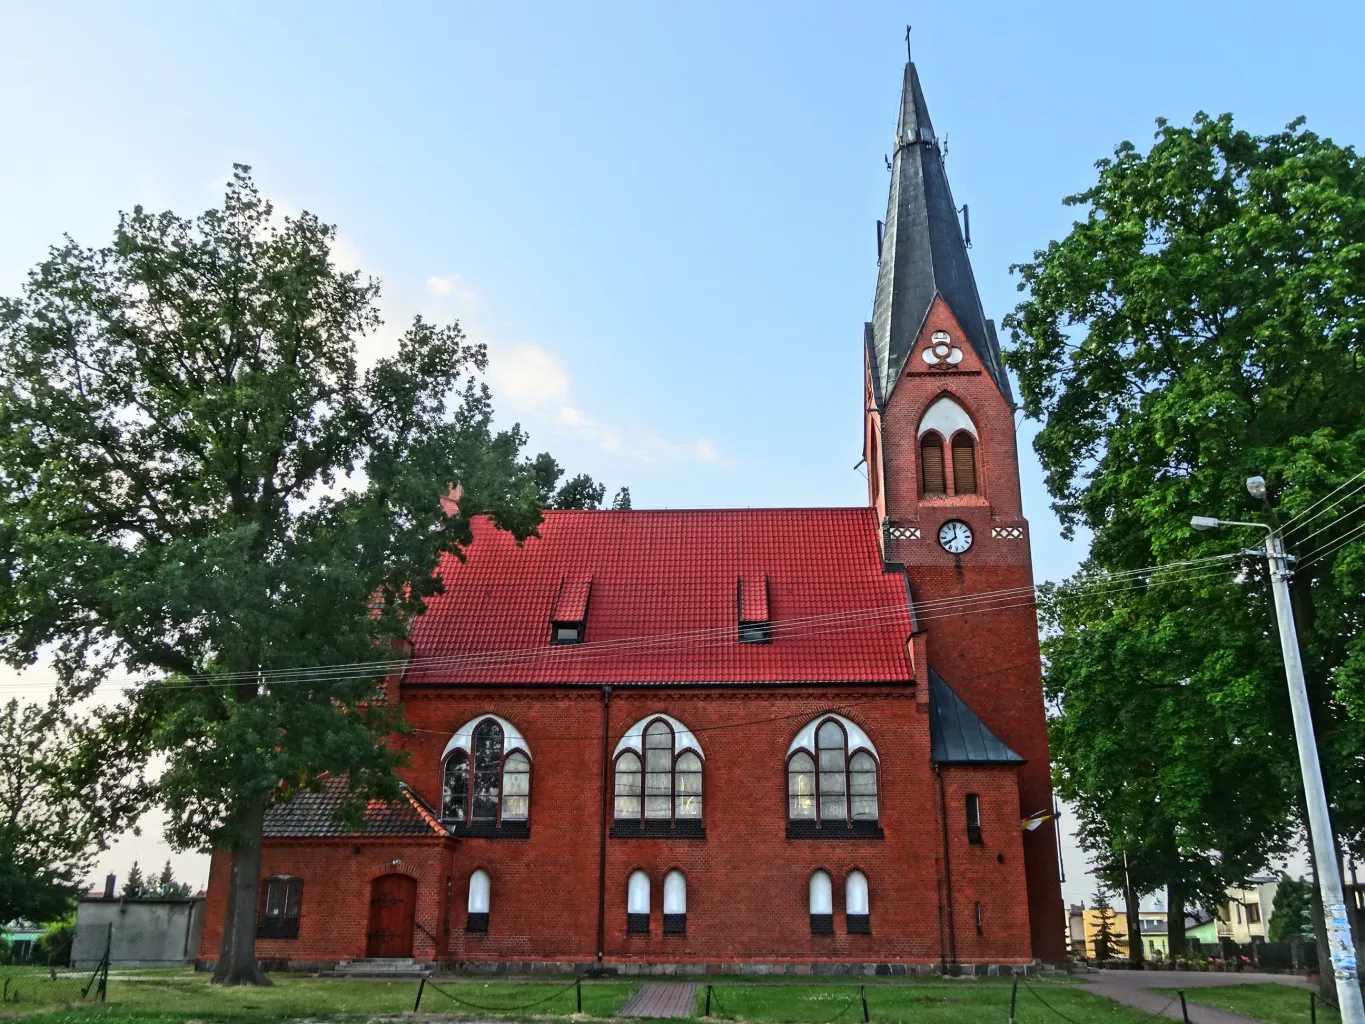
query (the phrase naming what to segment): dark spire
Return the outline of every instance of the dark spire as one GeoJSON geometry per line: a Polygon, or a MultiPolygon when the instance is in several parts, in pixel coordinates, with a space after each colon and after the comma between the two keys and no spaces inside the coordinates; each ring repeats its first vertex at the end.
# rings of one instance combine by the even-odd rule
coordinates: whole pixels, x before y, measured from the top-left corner
{"type": "Polygon", "coordinates": [[[877,403],[884,403],[899,376],[935,295],[940,294],[959,322],[973,348],[1011,406],[1014,402],[1001,358],[994,323],[985,318],[947,178],[939,142],[932,125],[914,63],[906,63],[872,323],[867,332],[877,403]]]}

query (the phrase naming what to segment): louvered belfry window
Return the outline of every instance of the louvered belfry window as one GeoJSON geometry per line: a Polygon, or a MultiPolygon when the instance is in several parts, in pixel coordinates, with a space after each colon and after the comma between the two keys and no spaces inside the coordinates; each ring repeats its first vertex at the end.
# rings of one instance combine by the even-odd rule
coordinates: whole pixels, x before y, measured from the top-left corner
{"type": "Polygon", "coordinates": [[[936,433],[925,434],[920,443],[920,455],[922,488],[924,495],[945,495],[947,491],[943,447],[940,437],[936,433]]]}
{"type": "Polygon", "coordinates": [[[952,451],[954,486],[955,495],[977,494],[977,485],[974,443],[972,437],[963,431],[952,437],[952,451]]]}

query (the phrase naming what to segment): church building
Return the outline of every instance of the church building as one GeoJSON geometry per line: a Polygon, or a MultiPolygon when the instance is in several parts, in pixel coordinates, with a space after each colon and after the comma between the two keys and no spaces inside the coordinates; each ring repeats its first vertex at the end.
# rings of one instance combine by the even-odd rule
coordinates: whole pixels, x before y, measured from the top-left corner
{"type": "MultiPolygon", "coordinates": [[[[1027,520],[1022,513],[1012,396],[993,322],[985,316],[915,65],[906,64],[871,321],[863,326],[863,450],[869,485],[866,507],[546,512],[539,536],[518,547],[510,536],[476,520],[466,560],[443,561],[444,591],[413,626],[409,667],[388,684],[411,724],[402,800],[370,808],[360,831],[347,831],[332,817],[345,785],[336,778],[267,814],[256,949],[265,962],[302,966],[387,956],[511,969],[704,970],[873,970],[888,973],[1066,958],[1056,830],[1037,820],[1053,808],[1027,520]]],[[[220,940],[229,862],[213,858],[200,960],[214,960],[220,940]]]]}

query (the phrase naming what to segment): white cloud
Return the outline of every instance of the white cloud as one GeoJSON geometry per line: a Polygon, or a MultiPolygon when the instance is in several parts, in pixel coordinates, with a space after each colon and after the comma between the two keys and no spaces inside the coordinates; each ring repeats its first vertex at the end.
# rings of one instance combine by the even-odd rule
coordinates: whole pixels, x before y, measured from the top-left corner
{"type": "Polygon", "coordinates": [[[601,422],[571,403],[571,381],[567,369],[554,353],[532,342],[512,345],[489,345],[489,373],[496,400],[509,402],[518,413],[547,421],[552,428],[579,438],[611,454],[618,454],[648,462],[682,460],[712,463],[730,463],[734,460],[720,454],[714,441],[704,438],[686,442],[670,442],[653,432],[628,431],[629,443],[623,442],[623,431],[601,422]]]}
{"type": "Polygon", "coordinates": [[[466,286],[462,282],[459,274],[452,274],[445,276],[433,275],[426,278],[425,287],[429,293],[440,296],[454,296],[466,303],[472,303],[475,299],[474,293],[466,286]]]}

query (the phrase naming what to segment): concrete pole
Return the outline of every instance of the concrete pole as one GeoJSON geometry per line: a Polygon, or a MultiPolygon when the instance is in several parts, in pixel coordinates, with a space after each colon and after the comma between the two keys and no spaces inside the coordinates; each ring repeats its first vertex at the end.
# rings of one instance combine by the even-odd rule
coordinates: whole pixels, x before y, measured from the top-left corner
{"type": "Polygon", "coordinates": [[[1266,537],[1266,549],[1269,556],[1273,593],[1306,800],[1310,838],[1316,860],[1327,934],[1325,938],[1334,973],[1342,1024],[1365,1024],[1365,1007],[1358,979],[1356,956],[1347,913],[1343,888],[1319,761],[1290,598],[1288,570],[1280,535],[1271,531],[1266,537]]]}

